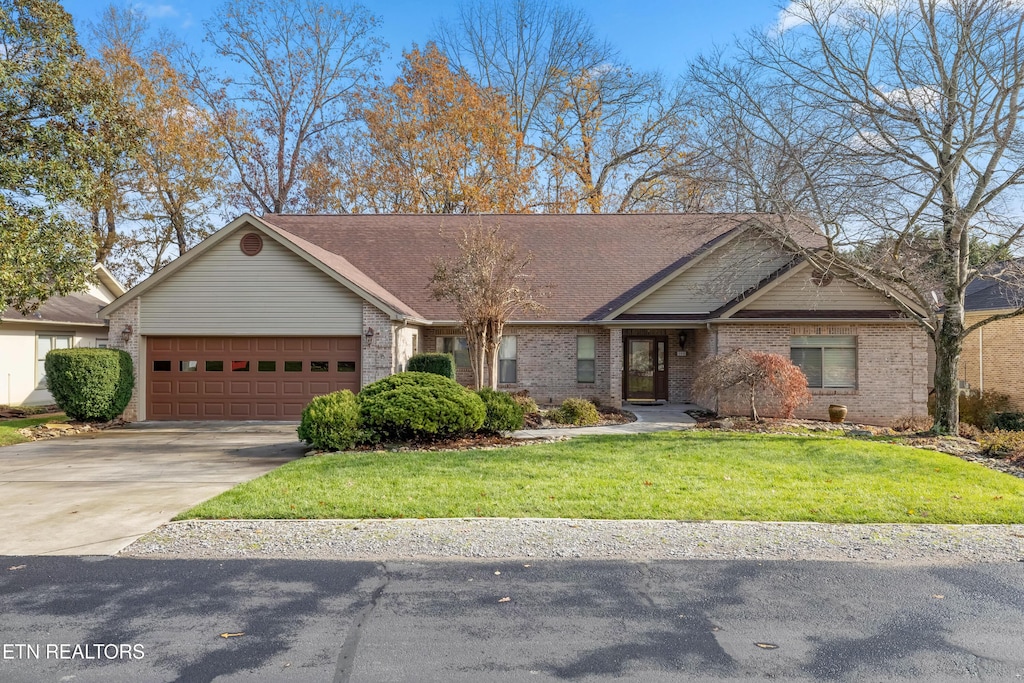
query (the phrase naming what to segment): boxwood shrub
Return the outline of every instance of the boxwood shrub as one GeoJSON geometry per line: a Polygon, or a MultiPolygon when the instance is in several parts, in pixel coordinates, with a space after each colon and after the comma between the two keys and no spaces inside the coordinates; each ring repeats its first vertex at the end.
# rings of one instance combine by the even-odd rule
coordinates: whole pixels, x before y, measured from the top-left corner
{"type": "Polygon", "coordinates": [[[456,377],[456,367],[454,357],[448,353],[421,353],[411,356],[408,362],[408,370],[415,372],[425,372],[440,375],[454,380],[456,377]]]}
{"type": "Polygon", "coordinates": [[[601,419],[600,413],[592,402],[581,398],[567,398],[559,408],[552,411],[549,417],[559,423],[581,426],[590,426],[599,423],[601,419]]]}
{"type": "Polygon", "coordinates": [[[518,430],[524,428],[524,409],[510,394],[493,390],[489,388],[484,388],[476,392],[484,402],[486,410],[486,416],[481,431],[492,433],[497,433],[518,430]]]}
{"type": "Polygon", "coordinates": [[[363,388],[359,394],[360,420],[363,429],[369,432],[373,440],[435,439],[461,435],[479,430],[485,421],[486,409],[480,397],[448,378],[426,372],[404,372],[382,379],[363,388]]]}
{"type": "Polygon", "coordinates": [[[47,354],[44,364],[47,383],[55,402],[71,419],[85,421],[110,421],[122,413],[130,400],[134,386],[134,377],[132,361],[128,353],[114,349],[78,348],[52,350],[47,354]]]}
{"type": "Polygon", "coordinates": [[[361,439],[361,432],[359,426],[359,410],[356,397],[349,389],[314,397],[303,411],[298,431],[299,439],[319,450],[344,450],[355,446],[361,439]]]}

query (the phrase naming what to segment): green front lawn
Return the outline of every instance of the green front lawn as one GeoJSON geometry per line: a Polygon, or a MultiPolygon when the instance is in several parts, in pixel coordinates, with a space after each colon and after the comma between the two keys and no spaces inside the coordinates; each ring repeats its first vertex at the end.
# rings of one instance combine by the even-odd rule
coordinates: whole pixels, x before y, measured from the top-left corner
{"type": "Polygon", "coordinates": [[[52,416],[37,418],[29,418],[0,421],[0,447],[27,442],[29,439],[21,435],[18,430],[24,428],[52,422],[62,422],[67,421],[67,417],[63,415],[56,416],[52,416]]]}
{"type": "Polygon", "coordinates": [[[838,438],[687,432],[624,436],[581,437],[565,442],[502,449],[454,452],[359,452],[310,457],[294,461],[183,513],[177,519],[268,518],[521,517],[624,519],[751,520],[845,522],[1024,523],[1024,481],[941,453],[881,443],[838,438]]]}

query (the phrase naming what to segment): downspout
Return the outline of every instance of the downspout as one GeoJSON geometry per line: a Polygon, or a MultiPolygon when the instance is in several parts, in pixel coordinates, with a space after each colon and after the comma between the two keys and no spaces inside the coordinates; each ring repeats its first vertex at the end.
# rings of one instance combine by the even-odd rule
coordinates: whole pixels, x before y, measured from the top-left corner
{"type": "Polygon", "coordinates": [[[400,356],[400,347],[398,331],[406,329],[408,326],[408,321],[403,319],[401,327],[392,322],[392,337],[393,359],[392,374],[397,373],[400,364],[399,360],[400,356]]]}

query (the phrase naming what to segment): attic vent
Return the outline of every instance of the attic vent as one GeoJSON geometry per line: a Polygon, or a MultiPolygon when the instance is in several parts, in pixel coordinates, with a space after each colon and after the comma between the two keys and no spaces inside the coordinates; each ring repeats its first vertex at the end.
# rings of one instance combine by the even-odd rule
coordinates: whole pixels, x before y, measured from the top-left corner
{"type": "Polygon", "coordinates": [[[261,252],[263,244],[261,236],[255,233],[248,233],[242,237],[240,244],[241,252],[248,256],[254,256],[261,252]]]}

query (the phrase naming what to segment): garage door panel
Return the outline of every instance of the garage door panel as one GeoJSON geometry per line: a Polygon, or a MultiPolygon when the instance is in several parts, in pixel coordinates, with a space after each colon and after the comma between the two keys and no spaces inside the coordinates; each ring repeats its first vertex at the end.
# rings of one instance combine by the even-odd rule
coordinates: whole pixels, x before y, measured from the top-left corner
{"type": "Polygon", "coordinates": [[[147,382],[147,414],[150,419],[298,420],[307,402],[315,396],[343,389],[358,391],[361,342],[360,337],[149,337],[147,341],[148,357],[147,382]]]}

